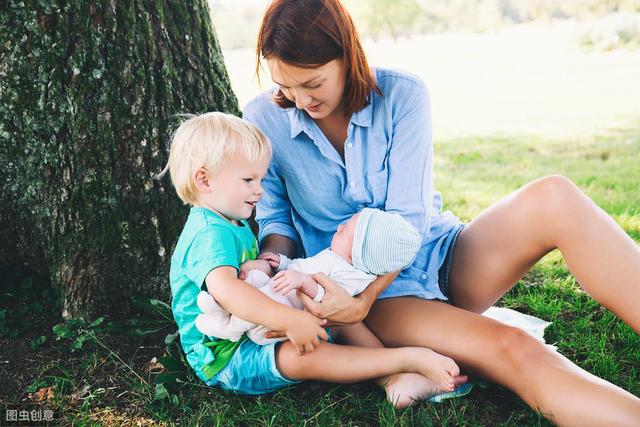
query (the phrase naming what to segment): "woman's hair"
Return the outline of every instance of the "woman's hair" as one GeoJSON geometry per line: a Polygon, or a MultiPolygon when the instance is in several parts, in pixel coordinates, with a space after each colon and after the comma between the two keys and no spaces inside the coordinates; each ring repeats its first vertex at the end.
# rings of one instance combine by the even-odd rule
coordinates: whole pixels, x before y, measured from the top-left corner
{"type": "Polygon", "coordinates": [[[169,154],[169,159],[165,168],[156,178],[162,177],[168,170],[173,184],[180,199],[187,204],[193,205],[196,201],[196,188],[193,179],[193,173],[200,168],[205,168],[213,177],[221,170],[224,161],[236,155],[240,155],[248,162],[254,163],[264,158],[270,159],[272,152],[269,140],[257,127],[247,121],[229,114],[218,112],[211,112],[199,115],[185,114],[186,119],[173,134],[169,154]]]}
{"type": "MultiPolygon", "coordinates": [[[[277,59],[291,65],[303,68],[317,68],[335,59],[342,60],[346,75],[343,104],[347,116],[362,109],[368,104],[371,91],[381,92],[369,67],[355,27],[350,16],[339,0],[273,0],[264,15],[259,33],[256,53],[257,57],[256,75],[261,68],[261,59],[277,59]]],[[[285,108],[294,107],[295,103],[287,99],[279,89],[274,98],[278,105],[285,108]]]]}

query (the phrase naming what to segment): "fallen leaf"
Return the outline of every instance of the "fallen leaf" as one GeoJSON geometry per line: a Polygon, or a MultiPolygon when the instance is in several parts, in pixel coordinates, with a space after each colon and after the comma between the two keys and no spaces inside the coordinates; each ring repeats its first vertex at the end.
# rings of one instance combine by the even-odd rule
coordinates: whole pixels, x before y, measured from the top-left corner
{"type": "Polygon", "coordinates": [[[158,362],[157,358],[154,356],[147,364],[145,368],[146,372],[152,374],[157,374],[161,373],[165,371],[165,367],[162,363],[158,362]]]}
{"type": "Polygon", "coordinates": [[[49,386],[51,387],[40,388],[37,392],[29,394],[29,399],[35,402],[47,402],[53,400],[55,396],[55,386],[49,386]]]}

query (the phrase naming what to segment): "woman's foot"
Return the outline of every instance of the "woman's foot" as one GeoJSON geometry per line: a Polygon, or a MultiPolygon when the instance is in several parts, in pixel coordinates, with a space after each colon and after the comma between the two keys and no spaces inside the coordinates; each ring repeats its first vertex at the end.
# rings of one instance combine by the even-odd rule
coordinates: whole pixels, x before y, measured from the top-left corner
{"type": "Polygon", "coordinates": [[[437,387],[437,391],[441,393],[453,391],[457,384],[456,379],[460,374],[460,369],[453,359],[442,355],[432,350],[425,348],[415,348],[416,352],[415,357],[417,373],[424,375],[428,379],[432,381],[437,387]]]}

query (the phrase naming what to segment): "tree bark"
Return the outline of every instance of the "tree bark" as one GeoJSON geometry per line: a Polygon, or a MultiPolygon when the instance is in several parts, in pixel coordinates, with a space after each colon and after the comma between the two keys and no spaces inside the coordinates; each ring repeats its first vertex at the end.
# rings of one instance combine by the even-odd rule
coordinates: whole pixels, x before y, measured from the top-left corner
{"type": "Polygon", "coordinates": [[[168,143],[182,113],[213,111],[239,112],[210,19],[206,0],[188,1],[14,1],[0,1],[0,230],[0,259],[28,264],[38,271],[48,273],[63,296],[64,315],[93,316],[103,313],[131,313],[135,298],[169,297],[168,274],[170,255],[188,210],[177,197],[168,179],[152,179],[166,165],[168,143]]]}

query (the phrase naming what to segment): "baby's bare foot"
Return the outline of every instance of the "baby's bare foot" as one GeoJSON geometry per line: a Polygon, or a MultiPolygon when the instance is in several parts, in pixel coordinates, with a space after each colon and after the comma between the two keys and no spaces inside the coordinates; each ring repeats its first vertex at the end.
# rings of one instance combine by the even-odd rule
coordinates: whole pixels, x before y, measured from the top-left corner
{"type": "Polygon", "coordinates": [[[426,348],[419,348],[420,356],[420,362],[418,372],[437,384],[440,391],[444,392],[453,391],[456,385],[455,379],[459,376],[460,370],[457,364],[450,358],[426,348]]]}

